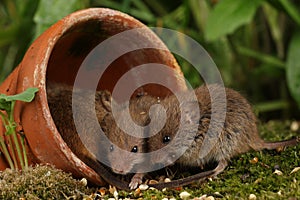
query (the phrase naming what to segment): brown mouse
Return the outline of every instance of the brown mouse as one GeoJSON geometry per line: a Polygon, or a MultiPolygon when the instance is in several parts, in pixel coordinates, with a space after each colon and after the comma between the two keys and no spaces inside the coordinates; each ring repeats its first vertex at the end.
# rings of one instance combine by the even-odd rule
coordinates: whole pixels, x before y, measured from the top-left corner
{"type": "MultiPolygon", "coordinates": [[[[77,90],[73,93],[73,87],[67,85],[56,83],[49,83],[47,86],[47,98],[50,111],[55,124],[62,137],[74,154],[92,168],[108,183],[114,185],[118,188],[128,190],[128,183],[120,180],[113,175],[102,165],[94,154],[98,154],[102,156],[101,158],[107,162],[113,162],[113,160],[108,160],[113,158],[113,156],[107,157],[110,152],[111,145],[107,142],[106,138],[99,136],[100,128],[104,130],[111,129],[109,128],[113,125],[103,122],[111,113],[111,94],[107,91],[99,91],[95,92],[87,90],[77,90]],[[88,147],[88,150],[82,142],[82,138],[77,133],[77,128],[79,128],[88,137],[84,137],[85,143],[88,147]],[[96,113],[96,117],[102,126],[95,126],[91,119],[96,118],[92,115],[93,111],[96,113]],[[79,114],[85,120],[77,122],[79,127],[75,126],[74,117],[79,114]],[[88,101],[95,101],[95,107],[86,105],[88,101]],[[73,114],[72,107],[72,103],[77,103],[76,104],[76,112],[73,114]],[[75,95],[74,101],[72,102],[72,95],[75,95]],[[95,138],[99,138],[96,141],[95,138]]],[[[117,143],[115,134],[107,134],[104,132],[108,140],[113,141],[117,143]]]]}
{"type": "Polygon", "coordinates": [[[135,189],[141,183],[144,176],[144,172],[140,172],[139,164],[143,165],[147,160],[144,154],[147,150],[146,144],[147,130],[141,129],[150,122],[148,115],[149,108],[158,101],[155,97],[145,96],[143,98],[137,97],[132,97],[130,103],[112,104],[114,106],[115,110],[114,114],[107,115],[103,121],[107,124],[110,124],[110,126],[105,126],[105,131],[110,137],[112,144],[109,152],[107,156],[111,162],[111,166],[112,171],[116,173],[125,175],[129,173],[135,173],[131,180],[129,184],[129,189],[135,189]],[[133,122],[137,127],[132,124],[133,122]],[[140,134],[135,136],[134,134],[140,134]],[[126,150],[123,152],[120,150],[126,150]]]}
{"type": "MultiPolygon", "coordinates": [[[[142,179],[143,175],[139,173],[134,172],[139,170],[135,168],[136,164],[145,162],[144,161],[143,153],[145,152],[145,143],[143,138],[135,137],[123,131],[115,121],[115,117],[122,117],[123,111],[119,111],[116,116],[110,115],[105,116],[103,123],[109,124],[103,130],[109,135],[109,139],[111,143],[107,157],[110,163],[110,167],[113,172],[118,174],[125,175],[131,173],[135,173],[131,179],[130,183],[128,185],[130,189],[135,189],[138,185],[142,183],[142,179]]],[[[120,122],[124,124],[123,122],[127,123],[127,119],[126,121],[123,117],[120,122]]]]}
{"type": "MultiPolygon", "coordinates": [[[[216,162],[217,166],[212,170],[206,171],[184,179],[170,182],[150,185],[157,188],[172,187],[181,186],[206,177],[215,176],[223,171],[232,157],[252,150],[257,151],[264,149],[276,149],[295,145],[299,143],[299,138],[294,138],[289,140],[276,142],[266,142],[259,137],[257,126],[257,120],[248,101],[240,93],[228,88],[224,88],[219,85],[214,84],[212,85],[204,85],[194,90],[180,93],[182,100],[178,101],[175,95],[167,97],[159,102],[164,108],[166,112],[166,123],[161,131],[147,139],[148,152],[153,152],[149,163],[153,165],[160,163],[167,165],[171,164],[175,162],[183,166],[198,167],[202,168],[209,163],[216,162]],[[190,98],[193,93],[196,95],[196,99],[190,98]],[[212,110],[212,100],[214,103],[214,110],[212,110]],[[218,114],[212,117],[215,112],[218,114]],[[166,148],[161,151],[158,150],[166,148]]],[[[152,116],[151,120],[155,122],[161,121],[160,114],[152,116]]],[[[141,97],[140,102],[145,101],[149,101],[149,97],[141,97]]],[[[154,113],[160,113],[162,108],[154,109],[154,113]]],[[[150,129],[150,135],[152,130],[158,131],[155,126],[150,129]]],[[[146,103],[147,108],[150,106],[146,103]]]]}

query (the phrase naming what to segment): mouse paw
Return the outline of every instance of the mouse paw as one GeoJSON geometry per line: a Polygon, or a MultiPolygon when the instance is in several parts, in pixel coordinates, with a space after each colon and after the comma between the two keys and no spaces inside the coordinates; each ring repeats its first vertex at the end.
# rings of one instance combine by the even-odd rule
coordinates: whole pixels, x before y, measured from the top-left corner
{"type": "Polygon", "coordinates": [[[142,181],[144,174],[138,173],[136,174],[132,177],[130,184],[129,185],[129,186],[131,190],[135,189],[139,186],[138,185],[142,183],[142,181]]]}

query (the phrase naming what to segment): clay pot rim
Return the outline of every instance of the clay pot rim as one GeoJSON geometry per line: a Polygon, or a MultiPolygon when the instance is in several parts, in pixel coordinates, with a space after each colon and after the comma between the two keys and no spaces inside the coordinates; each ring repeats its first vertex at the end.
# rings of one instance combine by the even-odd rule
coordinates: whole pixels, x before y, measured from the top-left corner
{"type": "MultiPolygon", "coordinates": [[[[93,179],[93,182],[99,183],[100,177],[88,166],[75,155],[64,141],[57,129],[50,112],[47,99],[46,87],[47,81],[47,67],[53,50],[57,42],[71,29],[79,24],[92,20],[98,21],[107,18],[112,21],[117,21],[121,23],[125,26],[124,28],[148,27],[143,24],[134,18],[124,13],[114,10],[106,8],[90,8],[88,9],[82,10],[72,13],[53,25],[48,29],[38,38],[35,40],[42,40],[48,37],[48,44],[46,49],[39,51],[36,57],[44,58],[37,63],[37,61],[33,72],[34,76],[33,85],[41,89],[40,90],[35,97],[39,99],[37,107],[38,108],[37,112],[42,112],[41,116],[43,116],[47,123],[47,129],[53,133],[52,136],[43,136],[46,138],[52,137],[53,141],[52,143],[56,143],[55,145],[61,147],[57,149],[54,146],[52,150],[58,152],[56,153],[62,152],[64,157],[69,159],[71,165],[75,165],[80,171],[87,170],[89,171],[83,173],[93,179]],[[45,109],[44,105],[48,106],[45,109]]],[[[178,68],[174,70],[180,71],[180,69],[175,58],[170,54],[174,63],[173,67],[178,68]]],[[[39,157],[40,154],[34,153],[39,160],[43,161],[43,158],[39,157]]],[[[154,34],[149,28],[149,32],[153,37],[154,34]]],[[[163,44],[157,36],[157,41],[163,44]]],[[[24,84],[23,85],[23,89],[28,87],[24,84]]],[[[36,48],[34,45],[29,48],[36,48]]],[[[29,52],[29,56],[31,56],[29,52]]]]}
{"type": "MultiPolygon", "coordinates": [[[[136,19],[122,12],[106,8],[89,8],[72,13],[55,23],[37,38],[28,49],[22,61],[19,65],[7,78],[0,86],[0,91],[6,94],[14,94],[22,92],[29,87],[36,87],[40,90],[36,94],[34,102],[28,103],[17,102],[15,108],[15,121],[20,124],[25,132],[28,143],[29,156],[28,158],[31,164],[41,163],[53,165],[63,170],[70,172],[78,177],[85,177],[91,182],[95,184],[102,185],[106,184],[102,177],[80,159],[68,146],[59,132],[53,119],[49,108],[47,96],[47,85],[49,80],[59,80],[55,74],[57,69],[56,65],[64,61],[65,55],[64,53],[69,51],[70,44],[77,43],[76,39],[78,35],[72,35],[69,39],[67,34],[78,31],[85,30],[86,27],[93,28],[98,26],[97,22],[104,22],[103,28],[96,29],[95,33],[102,33],[101,30],[107,31],[107,36],[111,36],[123,31],[135,28],[142,28],[146,29],[142,33],[151,43],[155,43],[155,46],[166,47],[162,50],[168,49],[161,39],[150,29],[145,25],[136,19]],[[46,69],[54,69],[54,76],[51,76],[46,69]],[[62,51],[57,51],[55,47],[60,50],[63,49],[62,51]],[[67,40],[60,40],[63,38],[67,40]],[[92,22],[91,26],[88,25],[92,22]],[[67,45],[63,48],[66,43],[67,45]]],[[[178,90],[186,89],[186,87],[182,72],[176,60],[169,50],[163,53],[159,52],[154,54],[155,61],[158,60],[172,68],[175,72],[170,79],[174,81],[178,90]]],[[[0,169],[7,166],[3,157],[0,157],[0,169]]],[[[71,66],[72,62],[65,62],[66,66],[71,66]]],[[[150,93],[158,90],[153,89],[149,89],[150,93]]],[[[78,63],[84,57],[79,56],[78,63]]],[[[74,61],[72,56],[69,61],[74,61]]],[[[67,69],[67,73],[70,72],[68,68],[61,69],[67,69]]],[[[147,58],[142,61],[149,61],[147,58]]],[[[164,93],[161,95],[166,95],[169,93],[164,93]]],[[[63,74],[62,79],[66,78],[63,74]]],[[[87,46],[91,44],[88,41],[87,46]]],[[[87,30],[87,34],[91,33],[87,30]]]]}
{"type": "MultiPolygon", "coordinates": [[[[47,82],[46,77],[47,77],[46,73],[49,60],[50,60],[51,54],[57,42],[71,29],[79,24],[87,22],[91,20],[99,21],[101,19],[107,18],[112,21],[116,20],[130,26],[129,29],[132,25],[127,23],[128,21],[135,25],[131,28],[138,27],[147,27],[141,23],[141,22],[130,16],[124,13],[114,10],[107,8],[87,8],[89,9],[80,10],[70,14],[54,24],[49,28],[39,37],[35,40],[41,40],[48,37],[48,44],[46,49],[38,53],[42,55],[34,55],[37,57],[43,58],[36,66],[33,73],[34,77],[33,83],[34,87],[38,87],[40,89],[35,98],[40,99],[38,108],[42,108],[36,112],[42,112],[41,116],[43,116],[47,123],[47,128],[53,133],[51,137],[56,144],[56,145],[60,147],[59,149],[53,148],[53,150],[58,152],[62,152],[65,158],[82,171],[84,167],[87,171],[83,172],[87,176],[89,173],[89,178],[94,179],[91,181],[98,183],[103,184],[101,177],[75,155],[65,142],[58,131],[56,126],[52,118],[51,113],[49,109],[47,98],[46,87],[47,82]],[[42,106],[46,105],[47,109],[42,106]]],[[[38,157],[39,161],[43,159],[38,154],[34,153],[38,157]]],[[[37,48],[34,46],[30,46],[30,48],[37,48]]],[[[27,88],[27,86],[23,86],[23,89],[27,88]]]]}

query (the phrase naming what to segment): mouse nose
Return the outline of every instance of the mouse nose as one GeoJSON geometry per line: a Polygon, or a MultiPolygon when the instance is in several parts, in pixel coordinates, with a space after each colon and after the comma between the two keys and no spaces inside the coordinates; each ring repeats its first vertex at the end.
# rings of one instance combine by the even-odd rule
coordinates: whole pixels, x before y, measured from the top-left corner
{"type": "Polygon", "coordinates": [[[127,172],[122,169],[118,168],[112,168],[112,171],[115,173],[123,175],[127,174],[127,172]]]}
{"type": "Polygon", "coordinates": [[[130,164],[127,164],[124,162],[120,163],[111,163],[111,168],[113,172],[118,174],[125,175],[129,173],[130,173],[131,169],[132,168],[130,164]]]}

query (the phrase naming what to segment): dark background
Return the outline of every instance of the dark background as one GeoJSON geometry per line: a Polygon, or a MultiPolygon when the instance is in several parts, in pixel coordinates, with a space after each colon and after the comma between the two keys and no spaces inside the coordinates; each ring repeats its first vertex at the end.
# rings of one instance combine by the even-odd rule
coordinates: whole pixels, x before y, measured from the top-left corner
{"type": "MultiPolygon", "coordinates": [[[[298,1],[288,0],[254,0],[250,1],[238,0],[188,0],[184,1],[172,0],[71,0],[67,2],[63,0],[0,0],[0,82],[2,82],[13,69],[21,61],[24,54],[33,40],[52,24],[68,14],[77,10],[92,7],[109,7],[129,14],[138,19],[149,26],[162,27],[173,29],[188,35],[200,43],[208,52],[217,65],[222,75],[225,85],[241,92],[253,105],[257,114],[262,121],[273,119],[299,119],[300,93],[300,65],[299,61],[300,53],[300,6],[298,1]]],[[[186,61],[178,57],[179,62],[186,77],[194,87],[201,85],[201,80],[186,61]]]]}

